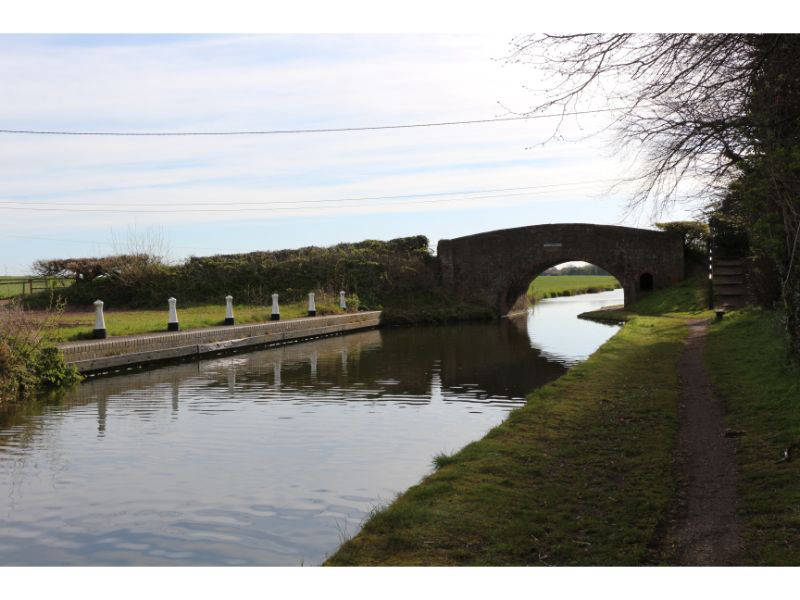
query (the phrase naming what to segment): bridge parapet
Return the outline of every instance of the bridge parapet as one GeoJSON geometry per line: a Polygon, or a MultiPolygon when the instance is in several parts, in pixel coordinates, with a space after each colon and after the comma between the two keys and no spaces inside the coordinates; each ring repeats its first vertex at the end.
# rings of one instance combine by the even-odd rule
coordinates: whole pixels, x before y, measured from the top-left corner
{"type": "Polygon", "coordinates": [[[547,268],[569,261],[585,261],[605,269],[617,278],[624,288],[626,306],[635,301],[643,292],[672,285],[683,279],[684,272],[682,239],[680,234],[626,227],[588,224],[548,224],[493,231],[441,241],[437,246],[443,285],[452,290],[462,299],[478,302],[494,307],[501,316],[527,306],[527,290],[531,280],[547,268]]]}

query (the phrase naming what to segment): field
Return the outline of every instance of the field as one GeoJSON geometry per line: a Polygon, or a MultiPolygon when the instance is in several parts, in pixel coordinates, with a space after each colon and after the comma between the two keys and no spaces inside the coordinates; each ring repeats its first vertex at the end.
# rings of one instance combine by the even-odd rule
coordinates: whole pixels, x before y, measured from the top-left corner
{"type": "MultiPolygon", "coordinates": [[[[33,279],[34,286],[37,291],[45,288],[45,279],[27,276],[0,276],[0,299],[10,298],[19,295],[23,293],[23,284],[26,294],[30,294],[28,281],[33,279]],[[24,285],[21,280],[25,281],[24,285]]],[[[63,283],[71,284],[72,280],[57,280],[51,277],[47,282],[48,286],[51,286],[63,283]]]]}
{"type": "Polygon", "coordinates": [[[22,284],[15,282],[24,278],[20,276],[0,276],[0,299],[12,297],[22,293],[22,284]]]}
{"type": "Polygon", "coordinates": [[[598,292],[616,289],[620,287],[619,282],[612,276],[584,275],[556,275],[554,276],[539,276],[531,283],[528,292],[528,296],[535,300],[552,297],[577,295],[577,294],[598,292]]]}

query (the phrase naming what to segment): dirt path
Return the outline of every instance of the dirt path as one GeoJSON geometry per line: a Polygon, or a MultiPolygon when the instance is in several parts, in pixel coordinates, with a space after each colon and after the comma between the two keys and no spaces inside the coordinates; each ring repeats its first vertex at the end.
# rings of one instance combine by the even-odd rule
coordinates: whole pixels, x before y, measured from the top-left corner
{"type": "Polygon", "coordinates": [[[736,492],[737,474],[735,454],[735,440],[725,436],[725,403],[714,395],[703,361],[703,350],[707,328],[706,320],[690,320],[687,345],[679,365],[679,373],[682,389],[679,411],[680,426],[678,444],[681,468],[681,502],[680,513],[666,537],[666,551],[672,558],[673,564],[690,565],[729,565],[735,563],[739,544],[736,510],[737,496],[736,492]]]}

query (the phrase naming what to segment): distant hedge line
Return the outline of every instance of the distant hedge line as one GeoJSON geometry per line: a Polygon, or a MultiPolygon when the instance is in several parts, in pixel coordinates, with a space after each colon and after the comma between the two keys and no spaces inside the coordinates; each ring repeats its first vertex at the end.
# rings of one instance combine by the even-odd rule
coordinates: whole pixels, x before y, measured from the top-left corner
{"type": "MultiPolygon", "coordinates": [[[[438,262],[431,253],[425,235],[385,241],[369,240],[326,247],[307,247],[298,249],[198,257],[191,257],[181,264],[168,265],[146,254],[39,261],[33,266],[40,275],[75,278],[75,284],[57,292],[69,305],[86,305],[99,298],[109,307],[144,308],[163,306],[169,296],[175,296],[182,304],[220,302],[225,295],[232,294],[237,303],[267,304],[272,293],[280,293],[282,302],[305,299],[307,292],[316,290],[334,293],[341,289],[357,296],[363,308],[377,308],[420,291],[429,292],[438,288],[438,262]]],[[[28,300],[32,305],[50,303],[49,295],[41,294],[28,300]]]]}

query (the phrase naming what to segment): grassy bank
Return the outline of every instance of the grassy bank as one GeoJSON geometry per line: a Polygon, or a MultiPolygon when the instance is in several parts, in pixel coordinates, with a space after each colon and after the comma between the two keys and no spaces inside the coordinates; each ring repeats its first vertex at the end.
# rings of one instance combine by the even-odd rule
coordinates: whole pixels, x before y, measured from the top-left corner
{"type": "Polygon", "coordinates": [[[648,294],[639,299],[631,309],[609,308],[583,313],[578,317],[593,320],[609,322],[621,322],[626,321],[637,315],[660,316],[682,316],[696,318],[703,316],[710,317],[713,313],[706,308],[708,296],[704,274],[699,274],[680,282],[674,286],[664,290],[659,290],[648,294]]]}
{"type": "Polygon", "coordinates": [[[753,309],[732,312],[721,322],[712,324],[706,349],[706,361],[715,387],[721,392],[727,403],[727,427],[745,432],[737,441],[737,461],[740,473],[739,489],[740,503],[738,510],[743,550],[741,559],[744,564],[779,565],[800,565],[800,466],[800,366],[788,359],[786,337],[778,315],[773,312],[753,309]],[[785,462],[776,462],[790,445],[792,460],[785,462]]]}
{"type": "Polygon", "coordinates": [[[406,326],[420,324],[442,324],[463,321],[471,321],[490,320],[496,317],[496,313],[490,307],[464,302],[453,297],[448,293],[442,290],[428,290],[430,291],[411,294],[401,294],[393,297],[381,307],[382,311],[381,323],[385,326],[406,326]]]}
{"type": "Polygon", "coordinates": [[[529,286],[528,295],[531,299],[536,300],[553,297],[576,295],[586,293],[593,293],[612,290],[620,287],[619,282],[612,276],[586,275],[557,275],[553,276],[540,276],[533,280],[529,286]]]}
{"type": "MultiPolygon", "coordinates": [[[[161,310],[112,310],[104,313],[107,332],[109,336],[130,335],[165,331],[168,314],[166,307],[161,310]]],[[[91,338],[95,317],[93,312],[64,312],[45,331],[45,337],[52,342],[59,342],[91,338]]],[[[178,307],[178,318],[182,330],[224,325],[225,304],[214,304],[186,307],[178,307]]],[[[269,321],[271,317],[271,306],[255,305],[234,305],[234,314],[237,324],[243,324],[269,321]]],[[[281,319],[289,319],[307,316],[307,302],[295,302],[281,305],[281,319]]],[[[327,300],[321,299],[316,302],[318,316],[345,312],[331,298],[327,300]]],[[[347,299],[349,307],[357,306],[357,299],[351,297],[347,299]]]]}
{"type": "Polygon", "coordinates": [[[647,316],[628,311],[620,317],[630,322],[585,362],[571,369],[565,376],[531,394],[525,407],[512,412],[505,422],[454,455],[435,457],[436,470],[386,508],[374,513],[357,536],[347,542],[325,563],[332,565],[411,564],[516,565],[632,565],[660,563],[660,532],[674,503],[677,486],[673,460],[679,390],[677,366],[687,331],[684,312],[702,310],[701,296],[680,288],[653,293],[642,311],[661,304],[683,311],[661,316],[647,316]]]}
{"type": "MultiPolygon", "coordinates": [[[[498,316],[492,307],[466,302],[454,298],[444,290],[432,288],[424,291],[416,291],[411,294],[396,294],[386,300],[383,306],[382,324],[392,326],[399,326],[421,324],[439,324],[463,321],[489,320],[498,316]]],[[[551,297],[568,296],[612,290],[621,287],[613,276],[567,276],[540,276],[533,281],[529,288],[529,297],[534,300],[551,297]]]]}

